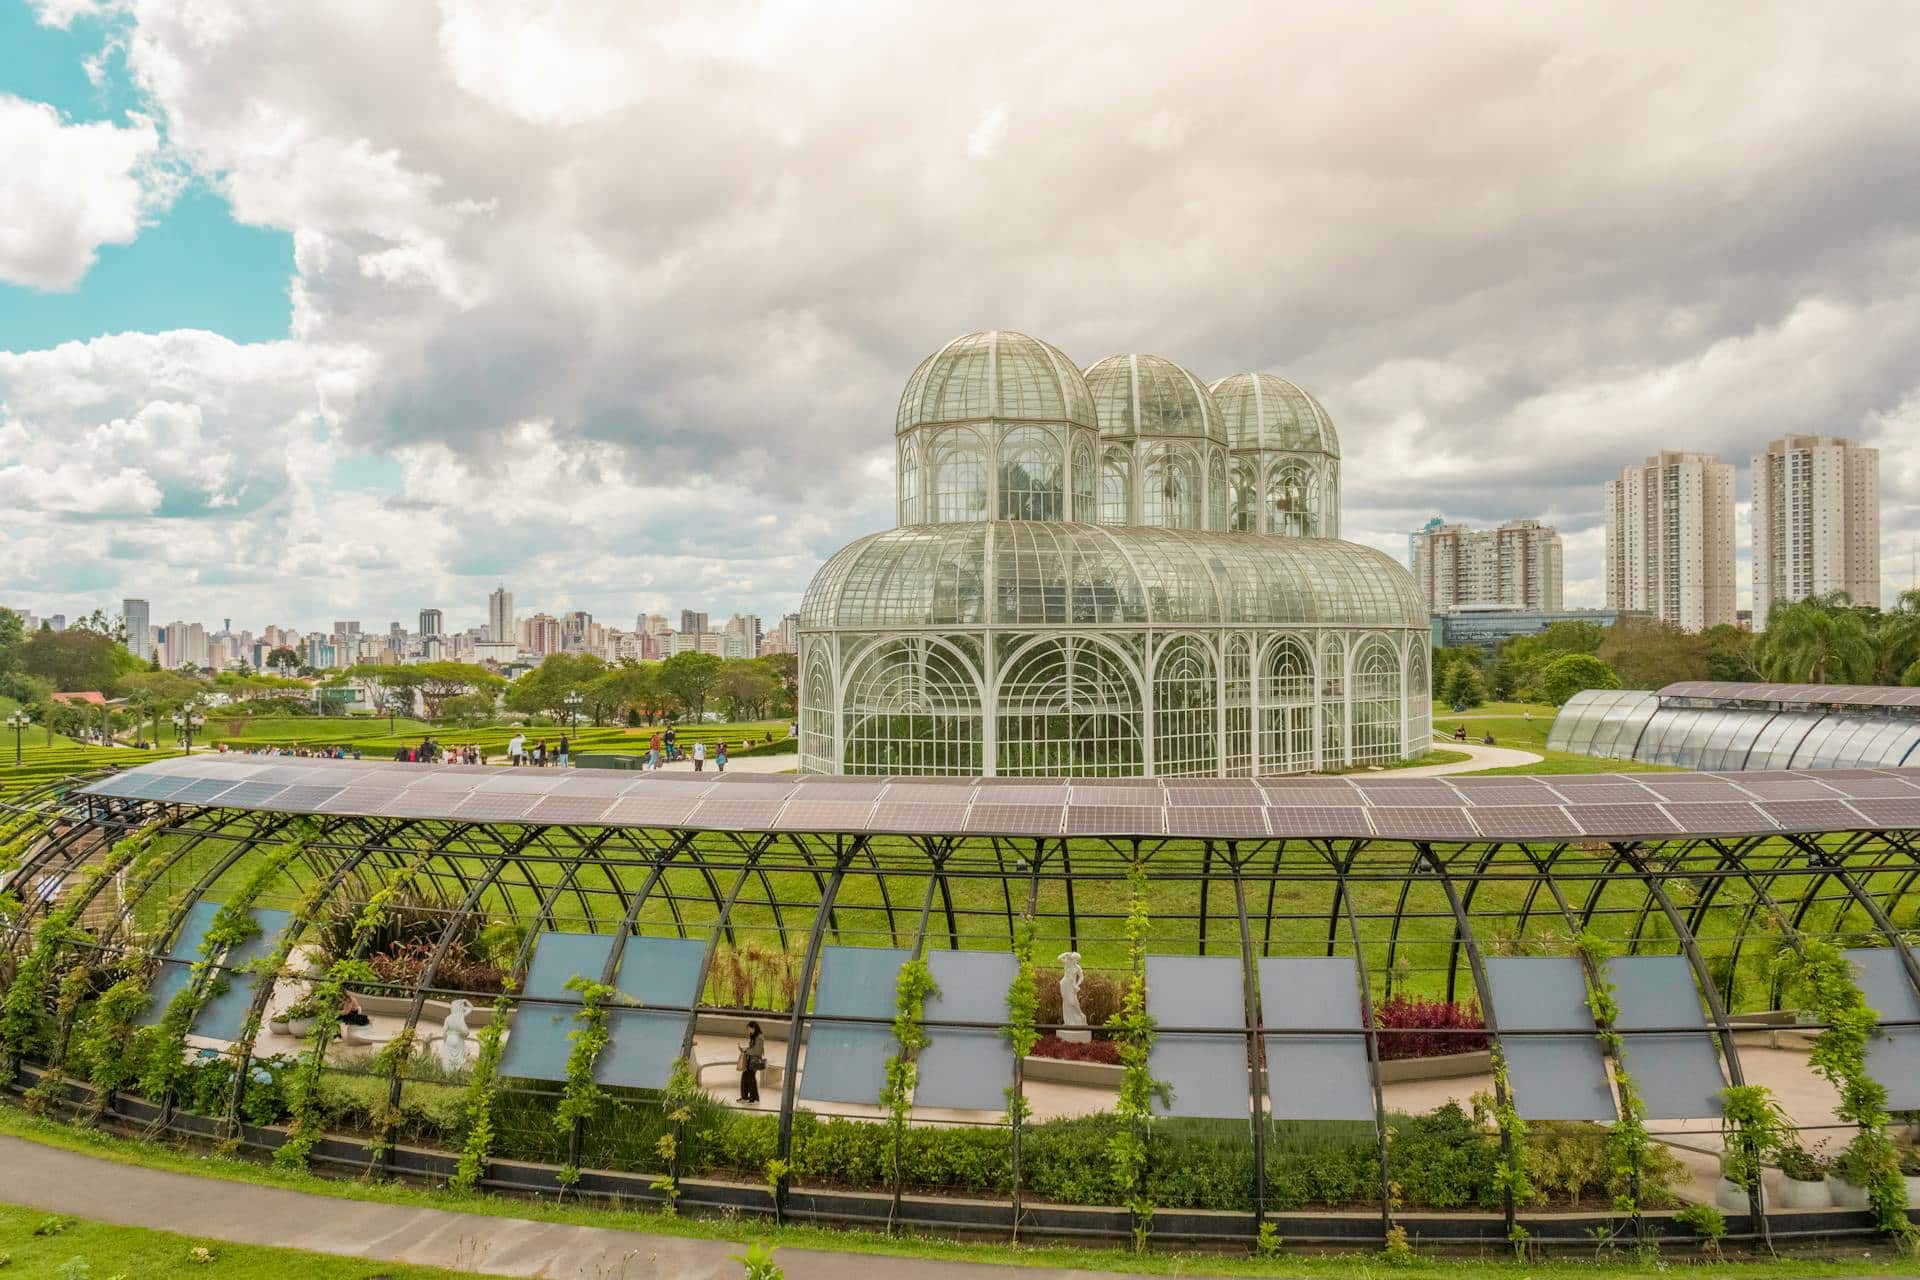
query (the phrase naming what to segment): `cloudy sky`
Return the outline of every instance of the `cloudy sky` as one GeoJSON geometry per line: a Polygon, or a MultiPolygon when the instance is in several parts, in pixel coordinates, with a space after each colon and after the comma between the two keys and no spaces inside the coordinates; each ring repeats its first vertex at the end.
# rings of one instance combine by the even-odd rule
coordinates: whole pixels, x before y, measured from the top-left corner
{"type": "Polygon", "coordinates": [[[1565,532],[1568,603],[1600,603],[1601,482],[1659,447],[1707,450],[1739,463],[1743,517],[1749,454],[1783,431],[1849,433],[1883,449],[1885,587],[1908,586],[1920,471],[1920,28],[1910,3],[1088,5],[450,0],[0,0],[0,603],[69,614],[145,595],[156,620],[385,624],[432,604],[475,626],[496,580],[514,589],[521,611],[586,608],[616,624],[669,605],[784,612],[826,553],[890,521],[892,402],[918,358],[960,331],[1014,327],[1052,340],[1084,363],[1124,350],[1159,352],[1210,378],[1250,368],[1282,372],[1320,395],[1343,434],[1346,534],[1403,555],[1406,532],[1435,514],[1476,523],[1538,515],[1565,532]]]}

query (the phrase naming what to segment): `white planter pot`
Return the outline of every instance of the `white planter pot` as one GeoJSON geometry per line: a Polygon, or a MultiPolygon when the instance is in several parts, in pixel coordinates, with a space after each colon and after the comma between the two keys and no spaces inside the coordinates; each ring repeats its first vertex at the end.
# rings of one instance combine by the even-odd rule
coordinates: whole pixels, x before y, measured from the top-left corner
{"type": "Polygon", "coordinates": [[[1907,1204],[1909,1208],[1920,1208],[1920,1176],[1905,1176],[1904,1180],[1907,1191],[1907,1204]]]}
{"type": "Polygon", "coordinates": [[[1865,1209],[1870,1207],[1869,1193],[1867,1188],[1854,1185],[1842,1177],[1836,1176],[1829,1180],[1832,1203],[1837,1207],[1852,1209],[1865,1209]]]}
{"type": "Polygon", "coordinates": [[[316,1020],[312,1018],[298,1018],[287,1020],[287,1033],[298,1038],[303,1038],[312,1032],[316,1020]]]}
{"type": "Polygon", "coordinates": [[[1823,1177],[1816,1180],[1804,1181],[1783,1175],[1780,1180],[1780,1207],[1792,1209],[1821,1209],[1831,1207],[1833,1202],[1828,1179],[1823,1177]]]}
{"type": "MultiPolygon", "coordinates": [[[[1718,1207],[1726,1211],[1745,1214],[1751,1209],[1746,1189],[1723,1176],[1717,1178],[1715,1202],[1718,1207]]],[[[1767,1197],[1763,1186],[1761,1193],[1761,1201],[1762,1213],[1767,1209],[1767,1197]]]]}
{"type": "Polygon", "coordinates": [[[279,1035],[290,1035],[290,1024],[286,1019],[276,1018],[269,1020],[269,1028],[272,1033],[279,1035]]]}

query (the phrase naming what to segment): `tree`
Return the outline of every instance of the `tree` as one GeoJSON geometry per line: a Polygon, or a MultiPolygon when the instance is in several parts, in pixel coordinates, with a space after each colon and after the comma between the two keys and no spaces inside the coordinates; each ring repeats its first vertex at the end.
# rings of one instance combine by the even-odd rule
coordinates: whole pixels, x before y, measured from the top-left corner
{"type": "Polygon", "coordinates": [[[208,690],[202,682],[168,671],[149,672],[143,671],[128,677],[123,681],[122,691],[137,716],[136,724],[146,722],[152,725],[154,742],[163,741],[161,726],[164,719],[189,702],[198,699],[208,690]]]}
{"type": "Polygon", "coordinates": [[[419,696],[430,719],[439,719],[443,700],[467,693],[495,693],[506,684],[504,678],[478,665],[447,661],[416,664],[409,668],[417,676],[419,696]]]}
{"type": "Polygon", "coordinates": [[[341,679],[354,679],[363,682],[373,695],[372,708],[377,714],[412,715],[422,680],[417,668],[398,664],[369,664],[357,664],[342,674],[341,679]]]}
{"type": "Polygon", "coordinates": [[[778,682],[780,687],[779,700],[780,710],[785,714],[791,714],[798,705],[798,655],[791,653],[777,653],[764,656],[758,660],[778,682]]]}
{"type": "Polygon", "coordinates": [[[1893,609],[1876,615],[1870,626],[1870,637],[1874,651],[1874,667],[1872,682],[1879,685],[1912,684],[1920,683],[1920,590],[1909,589],[1901,593],[1893,609]]]}
{"type": "Polygon", "coordinates": [[[1562,705],[1576,693],[1591,689],[1617,689],[1622,687],[1618,675],[1604,662],[1591,654],[1565,654],[1548,663],[1541,673],[1540,682],[1542,692],[1556,706],[1562,705]]]}
{"type": "Polygon", "coordinates": [[[493,723],[497,718],[497,695],[492,692],[462,693],[441,700],[440,709],[443,719],[465,728],[484,727],[493,723]]]}
{"type": "Polygon", "coordinates": [[[1608,630],[1593,655],[1615,670],[1622,688],[1637,689],[1657,689],[1678,681],[1707,679],[1706,644],[1704,637],[1656,620],[1624,617],[1608,630]]]}
{"type": "Polygon", "coordinates": [[[1469,708],[1482,705],[1486,699],[1486,689],[1484,679],[1475,665],[1464,662],[1455,662],[1447,668],[1441,699],[1449,706],[1469,708]]]}
{"type": "Polygon", "coordinates": [[[74,629],[58,632],[43,629],[29,637],[20,648],[20,664],[25,673],[47,680],[60,692],[87,691],[110,691],[123,668],[114,653],[121,648],[108,636],[90,630],[74,629]]]}
{"type": "Polygon", "coordinates": [[[302,658],[294,649],[282,646],[271,650],[264,661],[267,667],[281,671],[283,675],[290,676],[302,666],[302,658]]]}
{"type": "Polygon", "coordinates": [[[1791,683],[1858,683],[1871,678],[1875,665],[1874,647],[1866,623],[1860,612],[1846,607],[1844,595],[1837,602],[1832,598],[1812,598],[1774,607],[1768,619],[1762,665],[1768,680],[1791,683]]]}
{"type": "Polygon", "coordinates": [[[706,702],[712,693],[723,666],[723,660],[716,655],[689,651],[674,655],[662,663],[659,674],[660,690],[696,721],[704,715],[706,702]]]}
{"type": "Polygon", "coordinates": [[[658,699],[658,664],[629,660],[609,669],[587,686],[584,694],[585,708],[596,726],[609,721],[637,726],[639,709],[653,707],[658,699]]]}
{"type": "Polygon", "coordinates": [[[1755,682],[1763,678],[1759,663],[1759,647],[1754,633],[1729,624],[1719,624],[1704,631],[1701,637],[1704,645],[1705,679],[1727,682],[1755,682]]]}
{"type": "Polygon", "coordinates": [[[722,703],[730,720],[739,721],[760,718],[768,704],[781,691],[777,678],[753,660],[733,660],[726,662],[715,683],[713,693],[722,703]]]}
{"type": "Polygon", "coordinates": [[[584,702],[588,688],[608,671],[607,664],[600,658],[587,654],[549,654],[538,667],[515,680],[509,688],[506,699],[509,709],[526,714],[544,713],[558,717],[567,717],[569,708],[565,698],[578,693],[584,702]]]}

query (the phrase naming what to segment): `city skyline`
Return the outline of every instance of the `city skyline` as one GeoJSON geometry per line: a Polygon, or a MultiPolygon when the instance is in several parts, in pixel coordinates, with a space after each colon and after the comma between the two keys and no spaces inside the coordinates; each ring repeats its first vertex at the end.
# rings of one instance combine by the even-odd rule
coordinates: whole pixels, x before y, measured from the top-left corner
{"type": "Polygon", "coordinates": [[[1920,34],[1898,6],[1744,11],[1735,42],[1712,14],[1680,8],[1622,25],[1608,8],[1246,9],[1167,24],[1162,6],[1113,4],[1097,30],[1058,14],[707,9],[684,20],[556,5],[475,18],[358,10],[0,0],[0,180],[15,212],[0,260],[0,597],[47,615],[167,589],[181,614],[211,619],[244,607],[317,625],[350,612],[401,619],[513,580],[600,615],[721,598],[768,617],[796,608],[807,577],[847,537],[885,523],[893,456],[858,427],[886,416],[913,361],[949,334],[997,325],[1048,335],[1083,369],[1131,348],[1138,313],[1181,316],[1159,354],[1209,380],[1251,368],[1296,379],[1327,406],[1358,482],[1343,492],[1343,536],[1396,555],[1429,514],[1478,527],[1523,514],[1562,531],[1567,604],[1601,601],[1604,479],[1661,448],[1711,453],[1739,464],[1736,603],[1751,605],[1747,458],[1786,435],[1841,435],[1883,451],[1882,599],[1908,580],[1920,492],[1920,283],[1897,271],[1920,211],[1889,195],[1916,171],[1920,34]],[[717,75],[728,85],[724,111],[687,113],[717,75]],[[638,147],[676,181],[640,180],[626,161],[638,147]],[[1302,48],[1318,50],[1311,76],[1271,75],[1302,48]]]}

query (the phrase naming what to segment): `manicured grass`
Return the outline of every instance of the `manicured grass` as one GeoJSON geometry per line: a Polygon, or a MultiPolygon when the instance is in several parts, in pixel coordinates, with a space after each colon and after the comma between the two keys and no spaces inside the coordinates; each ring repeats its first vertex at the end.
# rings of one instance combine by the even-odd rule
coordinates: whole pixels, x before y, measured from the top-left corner
{"type": "Polygon", "coordinates": [[[145,751],[119,747],[111,748],[73,744],[45,747],[43,735],[35,735],[41,740],[24,743],[20,767],[15,767],[10,733],[0,745],[0,799],[7,799],[39,788],[64,778],[115,766],[124,767],[149,762],[180,753],[173,751],[145,751]]]}
{"type": "MultiPolygon", "coordinates": [[[[400,719],[390,734],[385,717],[269,717],[257,718],[208,716],[208,741],[225,741],[236,747],[356,747],[368,756],[391,756],[400,747],[417,745],[429,736],[441,744],[476,744],[491,758],[505,757],[507,742],[517,733],[524,733],[530,745],[544,739],[552,750],[563,734],[575,753],[644,754],[654,733],[664,733],[664,726],[641,727],[580,725],[574,730],[562,725],[463,727],[400,719]]],[[[789,722],[769,720],[755,722],[675,725],[679,744],[685,749],[700,741],[711,745],[724,738],[737,755],[742,741],[784,740],[789,722]]]]}
{"type": "Polygon", "coordinates": [[[1416,767],[1453,763],[1468,759],[1468,753],[1441,747],[1437,747],[1424,755],[1408,759],[1381,764],[1356,765],[1350,768],[1325,771],[1334,775],[1358,775],[1416,767]]]}
{"type": "Polygon", "coordinates": [[[27,1277],[85,1276],[100,1280],[115,1276],[153,1280],[173,1278],[274,1277],[284,1280],[365,1280],[374,1275],[399,1280],[446,1280],[473,1273],[388,1263],[287,1249],[229,1243],[210,1237],[197,1237],[47,1214],[39,1210],[0,1204],[0,1255],[11,1258],[6,1274],[27,1277]],[[205,1249],[209,1258],[202,1262],[193,1256],[194,1249],[205,1249]]]}
{"type": "MultiPolygon", "coordinates": [[[[1518,1264],[1502,1260],[1405,1258],[1388,1268],[1373,1254],[1286,1254],[1268,1260],[1170,1251],[1139,1256],[1117,1250],[962,1243],[908,1236],[892,1239],[875,1233],[800,1226],[779,1228],[760,1220],[711,1220],[488,1196],[468,1198],[410,1187],[287,1173],[243,1160],[197,1155],[30,1117],[10,1105],[0,1105],[0,1133],[118,1163],[236,1182],[278,1187],[334,1198],[585,1225],[688,1238],[768,1240],[778,1246],[939,1261],[1068,1268],[1126,1274],[1371,1280],[1389,1272],[1447,1276],[1455,1280],[1616,1280],[1677,1273],[1738,1280],[1915,1274],[1911,1262],[1860,1246],[1763,1262],[1702,1263],[1690,1249],[1672,1246],[1656,1260],[1602,1264],[1574,1260],[1518,1264]]],[[[234,1270],[233,1275],[432,1277],[446,1273],[360,1262],[358,1271],[234,1270]]],[[[220,1275],[215,1263],[188,1272],[129,1269],[131,1276],[220,1275]]],[[[0,1242],[12,1239],[13,1219],[0,1219],[0,1242]]],[[[162,1233],[141,1232],[158,1240],[163,1251],[171,1238],[162,1233]]],[[[47,1215],[28,1212],[27,1232],[47,1215]]],[[[115,1268],[95,1265],[95,1276],[114,1275],[115,1268]]],[[[212,1245],[225,1258],[240,1246],[212,1245]]]]}
{"type": "MultiPolygon", "coordinates": [[[[388,735],[388,721],[385,716],[316,717],[282,716],[253,717],[235,713],[232,709],[215,709],[207,712],[204,739],[209,742],[222,741],[282,745],[332,745],[388,735]]],[[[423,722],[403,717],[395,721],[395,732],[424,734],[430,727],[423,722]]]]}

